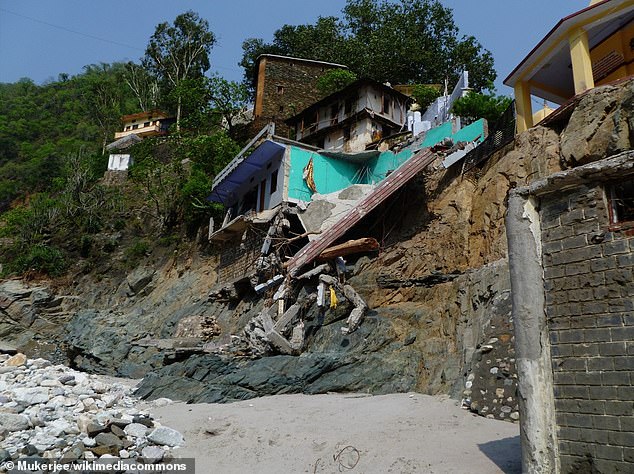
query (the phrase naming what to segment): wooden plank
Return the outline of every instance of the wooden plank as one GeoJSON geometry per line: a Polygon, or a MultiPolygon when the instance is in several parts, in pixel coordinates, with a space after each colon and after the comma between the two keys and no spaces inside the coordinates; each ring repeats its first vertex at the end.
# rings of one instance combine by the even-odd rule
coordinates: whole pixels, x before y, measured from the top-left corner
{"type": "Polygon", "coordinates": [[[373,238],[361,238],[363,239],[351,240],[344,243],[327,248],[319,255],[319,259],[328,260],[348,255],[357,253],[374,251],[379,249],[379,242],[373,238]]]}
{"type": "Polygon", "coordinates": [[[330,246],[348,230],[358,223],[366,215],[425,168],[432,163],[436,156],[429,148],[425,148],[408,160],[379,184],[375,190],[359,202],[356,207],[343,216],[338,222],[321,234],[319,238],[306,245],[289,261],[284,264],[293,277],[305,265],[311,262],[330,246]]]}

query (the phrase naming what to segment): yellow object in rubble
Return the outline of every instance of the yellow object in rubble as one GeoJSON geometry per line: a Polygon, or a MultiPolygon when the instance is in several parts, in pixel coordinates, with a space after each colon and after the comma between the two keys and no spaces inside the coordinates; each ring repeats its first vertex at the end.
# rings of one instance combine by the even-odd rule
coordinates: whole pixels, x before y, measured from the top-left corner
{"type": "Polygon", "coordinates": [[[337,299],[335,291],[333,287],[334,286],[330,286],[330,308],[332,309],[336,309],[337,307],[338,300],[337,299]]]}

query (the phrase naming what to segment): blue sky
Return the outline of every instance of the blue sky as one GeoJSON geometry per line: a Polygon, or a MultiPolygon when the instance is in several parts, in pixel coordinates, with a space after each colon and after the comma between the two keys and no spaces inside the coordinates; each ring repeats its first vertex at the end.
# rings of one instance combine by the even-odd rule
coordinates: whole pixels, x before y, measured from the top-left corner
{"type": "MultiPolygon", "coordinates": [[[[241,58],[241,43],[247,37],[259,37],[270,40],[274,31],[284,24],[313,23],[318,16],[339,15],[346,0],[321,0],[317,2],[301,0],[152,0],[148,1],[112,0],[0,0],[0,82],[13,82],[26,76],[38,83],[56,79],[59,73],[78,74],[86,64],[128,60],[139,61],[156,25],[164,21],[172,22],[177,15],[191,8],[207,19],[219,42],[212,52],[212,69],[229,79],[242,80],[242,70],[237,64],[241,58]]],[[[511,90],[500,83],[506,76],[559,19],[588,5],[589,0],[440,0],[444,5],[453,9],[456,23],[463,34],[474,35],[494,55],[498,77],[496,84],[499,93],[510,94],[511,90]]]]}

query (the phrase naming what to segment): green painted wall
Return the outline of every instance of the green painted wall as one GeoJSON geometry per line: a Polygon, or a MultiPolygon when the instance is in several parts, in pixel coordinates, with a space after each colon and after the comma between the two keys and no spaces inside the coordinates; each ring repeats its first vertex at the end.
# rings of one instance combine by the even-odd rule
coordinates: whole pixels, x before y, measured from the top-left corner
{"type": "Polygon", "coordinates": [[[456,132],[454,135],[452,132],[452,122],[447,122],[426,132],[425,138],[422,144],[422,147],[432,147],[448,137],[452,138],[454,143],[461,142],[459,141],[469,142],[473,141],[480,136],[479,142],[484,141],[484,132],[485,120],[481,119],[456,132]]]}
{"type": "MultiPolygon", "coordinates": [[[[318,153],[291,146],[290,151],[290,170],[288,194],[289,199],[307,201],[311,200],[312,193],[303,179],[303,171],[311,158],[313,159],[314,179],[317,190],[320,194],[332,193],[346,188],[354,184],[376,184],[383,180],[389,172],[393,171],[410,158],[413,154],[411,150],[404,150],[396,154],[390,151],[386,151],[364,163],[352,163],[344,160],[323,156],[318,153]]],[[[432,147],[447,137],[451,137],[455,143],[462,141],[471,142],[480,136],[480,141],[484,140],[484,120],[480,119],[452,135],[452,123],[449,122],[428,131],[421,147],[432,147]]]]}
{"type": "Polygon", "coordinates": [[[353,163],[343,160],[323,156],[318,153],[291,146],[290,153],[290,168],[288,198],[306,201],[311,199],[312,194],[303,178],[303,171],[312,157],[313,161],[314,179],[317,190],[320,194],[327,194],[344,189],[354,184],[375,184],[383,180],[389,172],[394,170],[412,156],[412,152],[408,149],[396,154],[389,151],[383,152],[377,157],[369,160],[365,163],[353,163]]]}
{"type": "Polygon", "coordinates": [[[317,190],[320,194],[326,194],[337,191],[358,183],[355,179],[358,169],[358,165],[341,160],[325,157],[315,152],[311,152],[303,149],[291,146],[290,155],[290,174],[288,194],[288,198],[309,201],[311,198],[312,193],[303,180],[303,171],[312,156],[313,159],[314,179],[317,190]]]}
{"type": "Polygon", "coordinates": [[[390,151],[383,152],[377,157],[371,160],[368,164],[368,169],[369,171],[364,182],[367,184],[375,184],[383,180],[389,172],[393,171],[410,158],[414,153],[410,150],[403,150],[397,154],[390,151]]]}

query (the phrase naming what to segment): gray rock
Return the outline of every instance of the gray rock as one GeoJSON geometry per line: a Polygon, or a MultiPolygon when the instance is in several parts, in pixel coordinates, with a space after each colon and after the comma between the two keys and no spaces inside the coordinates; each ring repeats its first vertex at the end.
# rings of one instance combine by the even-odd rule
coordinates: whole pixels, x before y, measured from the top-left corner
{"type": "Polygon", "coordinates": [[[0,448],[0,463],[2,463],[6,461],[11,460],[11,455],[6,449],[0,448]]]}
{"type": "Polygon", "coordinates": [[[98,446],[102,446],[110,448],[116,448],[117,451],[123,448],[123,444],[120,438],[115,435],[111,433],[100,433],[94,438],[98,446]]]}
{"type": "Polygon", "coordinates": [[[0,426],[1,426],[11,432],[25,430],[29,428],[29,421],[27,417],[23,415],[7,413],[0,413],[0,426]]]}
{"type": "Polygon", "coordinates": [[[40,388],[28,388],[20,387],[13,390],[14,395],[14,399],[19,402],[23,403],[27,405],[33,405],[41,403],[45,403],[49,401],[49,396],[48,389],[40,388]]]}
{"type": "Polygon", "coordinates": [[[65,374],[61,376],[58,379],[59,382],[66,385],[70,383],[75,381],[75,376],[70,374],[65,374]]]}
{"type": "Polygon", "coordinates": [[[126,436],[126,434],[123,429],[115,425],[111,425],[110,427],[110,431],[115,435],[121,438],[126,436]]]}
{"type": "Polygon", "coordinates": [[[99,434],[103,433],[107,431],[107,427],[104,426],[97,423],[89,423],[86,427],[86,433],[87,433],[89,437],[95,437],[99,434]]]}
{"type": "Polygon", "coordinates": [[[158,427],[153,430],[148,436],[148,440],[156,444],[168,446],[173,447],[178,446],[182,446],[185,441],[181,433],[171,428],[167,427],[158,427]]]}
{"type": "Polygon", "coordinates": [[[141,453],[142,457],[148,460],[157,461],[162,460],[165,454],[165,450],[157,446],[147,446],[142,449],[141,453]]]}
{"type": "Polygon", "coordinates": [[[145,437],[149,430],[145,425],[138,423],[132,423],[125,426],[124,431],[128,436],[132,436],[138,438],[145,437]]]}
{"type": "Polygon", "coordinates": [[[148,268],[144,268],[140,267],[135,270],[127,276],[127,280],[130,290],[133,295],[139,292],[149,284],[152,280],[155,274],[155,270],[148,268]]]}

